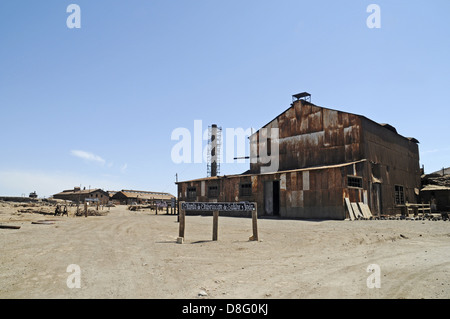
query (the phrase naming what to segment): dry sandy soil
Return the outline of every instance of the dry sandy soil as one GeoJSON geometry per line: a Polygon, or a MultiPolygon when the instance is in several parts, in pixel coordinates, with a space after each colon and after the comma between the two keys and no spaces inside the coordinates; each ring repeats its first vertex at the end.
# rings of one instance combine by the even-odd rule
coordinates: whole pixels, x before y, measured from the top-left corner
{"type": "Polygon", "coordinates": [[[248,241],[251,234],[251,219],[223,217],[219,218],[219,241],[211,241],[212,217],[186,216],[186,239],[184,244],[177,244],[178,229],[177,216],[163,215],[148,211],[130,211],[124,206],[115,207],[105,216],[73,217],[73,208],[67,217],[57,217],[28,213],[17,213],[18,208],[6,203],[0,203],[0,224],[21,226],[20,229],[0,229],[0,298],[196,298],[250,298],[254,299],[303,298],[450,298],[450,221],[375,220],[371,221],[307,221],[262,219],[258,220],[260,242],[248,241]],[[72,273],[67,272],[67,267],[72,264],[80,265],[81,273],[81,288],[69,288],[66,281],[72,273]],[[367,288],[367,278],[371,275],[366,268],[373,263],[380,266],[380,288],[367,288]],[[53,225],[34,224],[30,222],[45,219],[55,220],[53,225]],[[201,290],[206,292],[208,296],[198,297],[201,290]]]}

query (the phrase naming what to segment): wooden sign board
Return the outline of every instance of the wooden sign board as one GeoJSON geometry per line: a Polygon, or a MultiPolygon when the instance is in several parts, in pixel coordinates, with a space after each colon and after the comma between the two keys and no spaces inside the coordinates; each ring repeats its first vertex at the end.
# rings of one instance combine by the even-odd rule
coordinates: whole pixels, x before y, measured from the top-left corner
{"type": "Polygon", "coordinates": [[[237,211],[253,211],[257,209],[255,203],[247,202],[221,202],[217,203],[209,202],[185,202],[181,204],[181,209],[188,211],[237,211]]]}

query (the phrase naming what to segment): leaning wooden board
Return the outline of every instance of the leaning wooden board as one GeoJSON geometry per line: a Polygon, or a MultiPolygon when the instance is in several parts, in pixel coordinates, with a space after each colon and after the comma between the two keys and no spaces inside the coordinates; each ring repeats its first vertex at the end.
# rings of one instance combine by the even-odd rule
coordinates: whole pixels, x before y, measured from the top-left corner
{"type": "Polygon", "coordinates": [[[349,214],[351,220],[355,220],[356,219],[354,213],[353,214],[353,209],[350,202],[348,198],[345,198],[346,207],[347,207],[349,214]]]}
{"type": "Polygon", "coordinates": [[[358,204],[364,216],[364,217],[369,218],[373,217],[373,216],[368,205],[364,203],[360,202],[358,204]]]}
{"type": "Polygon", "coordinates": [[[357,203],[356,202],[352,202],[351,205],[352,206],[355,217],[356,218],[364,217],[364,216],[361,212],[359,208],[357,203]]]}

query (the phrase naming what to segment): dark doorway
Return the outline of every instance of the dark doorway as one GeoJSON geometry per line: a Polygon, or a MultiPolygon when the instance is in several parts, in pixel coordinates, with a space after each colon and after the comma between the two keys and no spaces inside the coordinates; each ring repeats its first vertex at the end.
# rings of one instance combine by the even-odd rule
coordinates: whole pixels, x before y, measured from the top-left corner
{"type": "Polygon", "coordinates": [[[280,208],[280,182],[278,181],[268,181],[264,183],[264,206],[265,214],[271,216],[279,216],[280,208]]]}
{"type": "Polygon", "coordinates": [[[375,183],[373,185],[372,183],[373,191],[372,195],[373,201],[373,208],[371,208],[375,211],[371,213],[374,215],[380,216],[383,213],[382,206],[381,183],[375,183]]]}
{"type": "Polygon", "coordinates": [[[274,181],[273,184],[273,214],[279,216],[280,208],[280,181],[274,181]]]}

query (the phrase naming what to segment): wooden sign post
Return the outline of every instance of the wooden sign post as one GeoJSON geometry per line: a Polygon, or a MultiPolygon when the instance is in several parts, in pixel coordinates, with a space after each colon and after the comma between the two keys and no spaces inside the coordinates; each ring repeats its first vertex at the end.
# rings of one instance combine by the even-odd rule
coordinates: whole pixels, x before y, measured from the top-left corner
{"type": "Polygon", "coordinates": [[[218,239],[218,225],[219,211],[214,211],[213,214],[213,232],[212,239],[213,241],[217,241],[218,239]]]}
{"type": "Polygon", "coordinates": [[[252,224],[253,236],[250,237],[250,240],[254,241],[258,241],[257,216],[257,207],[256,203],[245,202],[217,203],[186,202],[182,202],[180,206],[178,218],[179,224],[179,236],[176,243],[184,243],[185,227],[185,215],[186,211],[200,211],[198,212],[213,211],[213,223],[212,240],[217,242],[218,238],[218,227],[219,211],[252,211],[252,224]]]}
{"type": "Polygon", "coordinates": [[[177,242],[181,243],[184,241],[185,231],[185,211],[183,208],[179,210],[178,220],[179,222],[179,236],[177,240],[177,242]]]}
{"type": "Polygon", "coordinates": [[[258,241],[258,236],[257,219],[257,210],[256,205],[255,203],[255,208],[252,212],[252,222],[253,236],[249,239],[253,241],[258,241]]]}

